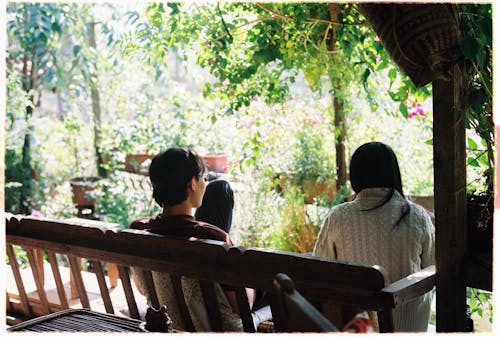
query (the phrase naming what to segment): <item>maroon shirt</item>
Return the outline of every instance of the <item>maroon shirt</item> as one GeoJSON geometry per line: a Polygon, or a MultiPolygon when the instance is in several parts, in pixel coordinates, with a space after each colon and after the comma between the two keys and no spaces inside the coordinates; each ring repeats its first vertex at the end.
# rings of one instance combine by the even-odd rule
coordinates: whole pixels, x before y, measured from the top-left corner
{"type": "Polygon", "coordinates": [[[208,223],[197,221],[194,216],[186,215],[179,215],[163,217],[160,213],[159,215],[153,218],[140,218],[133,221],[130,226],[131,229],[135,229],[146,230],[154,234],[167,235],[171,235],[186,238],[194,237],[201,239],[210,239],[224,242],[229,246],[234,246],[228,234],[221,229],[208,223]]]}

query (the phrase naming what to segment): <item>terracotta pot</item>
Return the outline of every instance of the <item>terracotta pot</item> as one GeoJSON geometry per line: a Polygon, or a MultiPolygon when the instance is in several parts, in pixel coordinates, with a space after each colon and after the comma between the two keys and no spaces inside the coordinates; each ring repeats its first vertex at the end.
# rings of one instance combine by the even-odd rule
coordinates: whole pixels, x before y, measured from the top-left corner
{"type": "Polygon", "coordinates": [[[125,160],[125,166],[124,170],[128,172],[142,174],[147,175],[148,173],[150,160],[155,156],[147,154],[127,154],[125,160]]]}
{"type": "Polygon", "coordinates": [[[228,161],[227,159],[227,155],[223,153],[220,153],[216,154],[210,154],[200,155],[200,156],[204,161],[207,167],[208,171],[216,172],[219,173],[223,173],[227,172],[227,165],[228,161]]]}
{"type": "Polygon", "coordinates": [[[95,198],[90,197],[88,192],[90,192],[96,189],[98,185],[99,177],[78,177],[70,179],[70,184],[72,189],[73,195],[73,202],[76,206],[83,207],[94,208],[96,204],[95,198]]]}

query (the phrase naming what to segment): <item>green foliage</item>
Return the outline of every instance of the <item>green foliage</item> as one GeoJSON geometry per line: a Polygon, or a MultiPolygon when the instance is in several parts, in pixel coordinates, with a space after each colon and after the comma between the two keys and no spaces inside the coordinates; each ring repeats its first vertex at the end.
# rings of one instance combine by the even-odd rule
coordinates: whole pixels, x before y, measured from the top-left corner
{"type": "Polygon", "coordinates": [[[466,119],[467,127],[474,131],[481,139],[481,147],[477,145],[473,138],[468,137],[468,156],[467,163],[474,167],[479,167],[486,178],[485,184],[486,188],[475,187],[476,192],[493,191],[494,161],[494,129],[492,113],[492,13],[491,4],[459,4],[461,30],[464,35],[460,48],[465,57],[465,68],[467,85],[466,92],[466,119]]]}
{"type": "Polygon", "coordinates": [[[299,130],[295,137],[297,141],[297,145],[293,154],[293,163],[291,169],[294,181],[299,183],[306,179],[312,179],[316,180],[319,177],[324,180],[329,179],[335,179],[334,158],[334,154],[327,150],[327,145],[332,145],[326,143],[325,139],[321,133],[314,130],[314,126],[306,122],[303,128],[299,130]]]}
{"type": "Polygon", "coordinates": [[[115,174],[102,181],[100,190],[97,194],[97,212],[102,216],[104,221],[120,224],[121,228],[128,228],[131,222],[135,219],[141,217],[151,216],[159,212],[160,208],[156,205],[152,199],[152,190],[147,177],[141,176],[122,174],[115,172],[115,174]]]}
{"type": "Polygon", "coordinates": [[[8,75],[19,79],[25,96],[32,104],[25,104],[23,117],[27,125],[23,131],[24,141],[22,147],[22,153],[20,203],[19,213],[30,213],[36,187],[33,180],[33,171],[37,168],[33,167],[31,155],[32,134],[35,126],[30,119],[36,106],[35,101],[35,94],[39,94],[42,89],[54,89],[58,84],[57,70],[58,66],[56,52],[59,47],[60,38],[66,22],[65,18],[70,7],[56,4],[47,4],[25,3],[18,4],[12,3],[7,6],[7,31],[9,44],[7,62],[8,75]]]}
{"type": "Polygon", "coordinates": [[[145,153],[154,154],[173,146],[204,148],[213,151],[227,150],[231,142],[227,137],[231,122],[231,117],[217,119],[218,103],[204,100],[201,96],[179,88],[171,91],[168,95],[161,91],[153,90],[146,95],[134,101],[129,106],[130,113],[116,120],[111,128],[105,132],[106,137],[102,144],[108,153],[122,161],[125,154],[145,153]],[[221,128],[227,124],[228,130],[221,132],[221,128]],[[130,119],[134,119],[135,123],[130,123],[130,119]]]}
{"type": "Polygon", "coordinates": [[[74,160],[75,176],[81,176],[83,172],[82,171],[80,153],[79,139],[81,131],[84,127],[84,123],[79,119],[73,116],[68,116],[65,120],[63,125],[66,130],[67,140],[70,145],[71,151],[74,156],[74,160]]]}
{"type": "Polygon", "coordinates": [[[6,165],[5,170],[5,195],[9,196],[5,198],[5,210],[15,214],[19,212],[20,192],[20,187],[22,186],[21,165],[21,155],[16,150],[7,148],[5,152],[5,161],[6,165]]]}
{"type": "Polygon", "coordinates": [[[473,319],[475,315],[482,318],[486,313],[490,323],[491,325],[493,321],[493,303],[492,294],[493,293],[474,288],[469,288],[468,286],[467,291],[468,305],[470,308],[470,312],[473,319]]]}
{"type": "Polygon", "coordinates": [[[30,61],[32,74],[28,73],[26,68],[18,67],[11,68],[14,73],[18,73],[21,77],[23,85],[23,89],[28,92],[33,89],[37,90],[42,86],[49,88],[53,88],[56,84],[58,80],[57,75],[57,64],[56,51],[59,46],[59,39],[64,29],[66,22],[66,17],[71,9],[70,5],[63,6],[56,4],[18,3],[10,3],[7,7],[8,18],[7,27],[7,31],[9,39],[9,46],[7,63],[14,65],[21,65],[25,59],[30,61]]]}
{"type": "MultiPolygon", "coordinates": [[[[23,269],[27,267],[29,262],[28,259],[27,252],[21,247],[13,244],[13,248],[16,259],[16,261],[20,269],[23,269]]],[[[10,265],[10,261],[7,255],[5,257],[6,265],[10,265]]]]}
{"type": "Polygon", "coordinates": [[[314,225],[307,214],[304,202],[304,196],[298,187],[294,185],[289,184],[285,186],[283,196],[283,203],[279,210],[281,220],[279,224],[275,224],[274,230],[270,236],[270,248],[287,251],[302,253],[312,252],[319,228],[320,227],[314,225]]]}

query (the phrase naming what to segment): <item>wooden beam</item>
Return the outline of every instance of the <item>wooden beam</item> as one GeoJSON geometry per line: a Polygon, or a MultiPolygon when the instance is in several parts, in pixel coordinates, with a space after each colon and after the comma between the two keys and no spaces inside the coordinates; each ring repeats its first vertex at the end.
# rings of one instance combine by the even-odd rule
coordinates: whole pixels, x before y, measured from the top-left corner
{"type": "Polygon", "coordinates": [[[456,65],[453,70],[453,77],[452,81],[437,80],[433,82],[433,111],[434,115],[433,132],[434,158],[434,185],[435,207],[436,241],[436,328],[437,332],[464,332],[466,327],[466,292],[464,264],[466,253],[466,194],[465,133],[463,103],[463,80],[460,66],[456,65]]]}

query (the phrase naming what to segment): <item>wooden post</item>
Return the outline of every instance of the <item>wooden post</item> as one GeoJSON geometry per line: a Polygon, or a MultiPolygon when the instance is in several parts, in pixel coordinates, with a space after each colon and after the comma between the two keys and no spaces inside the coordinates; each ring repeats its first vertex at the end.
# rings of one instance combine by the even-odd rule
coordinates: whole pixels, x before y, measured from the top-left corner
{"type": "Polygon", "coordinates": [[[465,133],[463,106],[463,77],[460,66],[456,65],[453,70],[453,77],[452,81],[437,80],[433,82],[433,102],[434,122],[433,133],[434,155],[434,184],[435,206],[436,241],[436,332],[464,332],[466,327],[466,289],[464,267],[466,248],[466,198],[465,133]]]}

